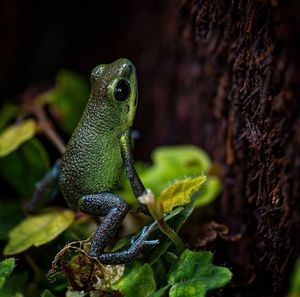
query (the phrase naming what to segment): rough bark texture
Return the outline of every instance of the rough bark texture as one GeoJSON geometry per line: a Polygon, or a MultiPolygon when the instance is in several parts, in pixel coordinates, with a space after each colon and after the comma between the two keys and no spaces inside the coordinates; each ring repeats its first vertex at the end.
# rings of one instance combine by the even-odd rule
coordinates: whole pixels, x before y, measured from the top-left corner
{"type": "MultiPolygon", "coordinates": [[[[188,139],[205,147],[224,168],[224,188],[219,207],[220,213],[233,232],[241,232],[242,239],[221,249],[227,255],[223,258],[232,265],[236,276],[236,284],[242,286],[229,291],[230,295],[238,296],[238,291],[244,296],[282,296],[287,283],[286,278],[297,253],[298,233],[296,228],[299,221],[299,135],[300,130],[299,109],[299,75],[297,70],[298,62],[298,25],[293,11],[298,7],[292,3],[280,3],[276,1],[255,1],[251,0],[237,1],[214,0],[192,1],[182,1],[179,11],[180,20],[176,37],[177,44],[175,86],[177,86],[172,104],[176,103],[176,122],[181,140],[184,129],[191,131],[192,137],[188,139]],[[242,282],[249,284],[243,288],[242,282]]],[[[166,123],[173,123],[164,115],[166,123]]],[[[160,123],[160,127],[166,127],[165,123],[160,123]]]]}

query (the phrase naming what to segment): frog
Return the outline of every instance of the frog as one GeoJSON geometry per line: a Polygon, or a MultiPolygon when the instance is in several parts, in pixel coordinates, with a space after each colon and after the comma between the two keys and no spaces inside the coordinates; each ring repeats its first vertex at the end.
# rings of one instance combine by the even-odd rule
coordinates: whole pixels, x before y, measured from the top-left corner
{"type": "MultiPolygon", "coordinates": [[[[125,264],[130,262],[147,248],[156,247],[159,243],[159,239],[149,240],[151,228],[145,226],[137,239],[133,239],[128,249],[115,252],[104,252],[106,248],[116,234],[129,210],[129,205],[115,193],[125,172],[136,198],[142,196],[147,192],[134,166],[133,150],[132,145],[132,127],[137,108],[138,98],[137,76],[135,66],[129,59],[121,58],[109,64],[101,64],[93,69],[90,76],[91,92],[82,116],[67,145],[61,159],[57,161],[49,174],[37,185],[33,199],[36,203],[43,196],[42,192],[50,192],[57,181],[68,205],[71,209],[78,210],[93,216],[102,219],[92,238],[88,252],[89,256],[97,258],[102,264],[125,264]]],[[[147,208],[140,203],[136,211],[149,215],[147,208]]]]}

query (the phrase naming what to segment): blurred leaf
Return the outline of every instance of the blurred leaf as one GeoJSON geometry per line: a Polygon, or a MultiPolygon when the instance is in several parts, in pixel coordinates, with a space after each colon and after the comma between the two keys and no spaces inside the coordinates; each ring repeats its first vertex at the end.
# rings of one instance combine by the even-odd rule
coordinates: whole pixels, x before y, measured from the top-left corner
{"type": "Polygon", "coordinates": [[[156,287],[154,275],[153,271],[150,265],[147,263],[141,266],[137,261],[126,268],[124,276],[116,283],[112,287],[113,289],[118,290],[123,293],[125,297],[129,297],[133,296],[138,297],[144,297],[148,296],[155,291],[156,287]]]}
{"type": "Polygon", "coordinates": [[[1,217],[0,224],[0,240],[7,240],[8,238],[8,234],[9,230],[13,228],[16,224],[20,222],[24,216],[21,208],[21,204],[20,202],[8,201],[0,201],[0,219],[1,217]]]}
{"type": "Polygon", "coordinates": [[[17,106],[13,104],[9,103],[5,103],[1,108],[0,113],[0,130],[2,130],[7,124],[7,123],[17,115],[17,106]]]}
{"type": "Polygon", "coordinates": [[[21,297],[25,296],[20,292],[22,292],[26,291],[26,284],[28,281],[28,272],[27,272],[21,271],[23,272],[14,272],[5,283],[4,286],[0,292],[0,296],[3,297],[21,297]]]}
{"type": "MultiPolygon", "coordinates": [[[[151,189],[154,195],[156,196],[174,180],[187,177],[193,177],[199,175],[207,175],[208,172],[212,165],[211,161],[206,152],[195,146],[191,145],[180,145],[176,146],[163,146],[155,149],[152,154],[153,165],[146,170],[145,167],[137,166],[137,171],[146,188],[151,189]]],[[[216,177],[207,176],[208,182],[203,187],[197,201],[196,206],[207,204],[214,200],[221,190],[220,185],[216,180],[220,180],[216,177]],[[206,191],[207,184],[209,184],[209,189],[206,191]],[[210,183],[210,179],[214,180],[210,183]]],[[[123,189],[118,192],[127,202],[133,205],[136,205],[136,200],[133,194],[128,181],[125,177],[122,185],[123,189]]]]}
{"type": "Polygon", "coordinates": [[[85,297],[86,295],[87,294],[83,291],[79,291],[81,292],[77,291],[73,291],[72,289],[69,289],[66,294],[66,297],[85,297]]]}
{"type": "Polygon", "coordinates": [[[25,121],[17,124],[12,125],[6,128],[0,135],[0,157],[2,157],[6,156],[17,149],[17,148],[25,142],[33,137],[36,131],[36,123],[33,119],[29,119],[25,121]]]}
{"type": "Polygon", "coordinates": [[[197,207],[203,206],[208,204],[212,202],[215,198],[221,192],[222,186],[221,182],[219,178],[215,176],[208,176],[208,177],[205,183],[202,188],[200,193],[196,199],[195,198],[194,206],[197,207]]]}
{"type": "Polygon", "coordinates": [[[170,286],[171,285],[167,285],[161,288],[157,291],[151,294],[150,297],[162,297],[167,296],[166,293],[167,291],[170,286]]]}
{"type": "Polygon", "coordinates": [[[179,259],[170,269],[168,282],[172,286],[169,293],[169,297],[174,297],[178,296],[185,297],[193,297],[195,296],[202,297],[206,296],[207,291],[223,287],[231,280],[232,274],[228,268],[216,266],[212,264],[213,254],[207,251],[203,252],[194,252],[186,249],[181,255],[179,259]]]}
{"type": "Polygon", "coordinates": [[[23,196],[30,196],[34,189],[35,184],[39,179],[43,177],[45,173],[49,170],[49,159],[47,154],[44,148],[38,139],[33,138],[25,143],[16,151],[3,158],[0,158],[0,175],[11,185],[23,196]]]}
{"type": "Polygon", "coordinates": [[[50,209],[50,208],[37,215],[30,216],[25,219],[18,225],[10,231],[9,236],[9,241],[4,250],[4,255],[10,255],[20,253],[26,250],[32,246],[39,246],[47,243],[51,241],[55,238],[71,225],[74,219],[74,212],[67,209],[60,211],[56,209],[50,209]]]}
{"type": "Polygon", "coordinates": [[[12,272],[15,265],[15,259],[13,258],[9,258],[0,262],[0,292],[3,287],[4,284],[12,272]]]}
{"type": "Polygon", "coordinates": [[[294,271],[292,275],[291,284],[290,294],[287,296],[292,297],[300,296],[300,260],[299,258],[296,262],[294,269],[294,271]]]}
{"type": "Polygon", "coordinates": [[[206,176],[199,176],[194,178],[184,178],[186,179],[176,181],[168,187],[162,191],[157,199],[157,201],[162,207],[163,212],[166,213],[171,212],[174,207],[181,206],[188,204],[191,200],[191,195],[198,190],[203,184],[206,180],[206,176]]]}
{"type": "Polygon", "coordinates": [[[51,293],[51,290],[50,292],[47,288],[42,294],[41,297],[55,297],[55,295],[51,293]]]}
{"type": "Polygon", "coordinates": [[[86,104],[89,97],[89,87],[85,80],[81,77],[75,73],[67,70],[62,70],[57,73],[56,79],[56,84],[54,88],[46,92],[40,96],[40,100],[44,100],[49,103],[57,107],[60,113],[59,118],[61,122],[63,130],[70,135],[73,131],[77,125],[80,119],[86,104]]]}

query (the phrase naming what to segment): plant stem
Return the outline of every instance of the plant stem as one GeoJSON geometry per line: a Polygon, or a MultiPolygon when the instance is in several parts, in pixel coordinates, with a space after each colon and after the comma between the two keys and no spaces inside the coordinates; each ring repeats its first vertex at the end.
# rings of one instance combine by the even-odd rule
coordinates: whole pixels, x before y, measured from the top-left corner
{"type": "Polygon", "coordinates": [[[179,255],[185,250],[185,246],[181,239],[175,231],[170,228],[164,220],[164,218],[158,220],[158,226],[163,233],[170,238],[175,245],[179,255]]]}
{"type": "Polygon", "coordinates": [[[156,212],[152,209],[152,208],[148,203],[148,208],[151,215],[157,222],[159,228],[166,236],[170,238],[170,239],[175,245],[179,255],[185,250],[185,246],[181,239],[175,231],[170,228],[167,224],[164,219],[164,217],[158,217],[156,212]]]}
{"type": "Polygon", "coordinates": [[[41,105],[35,104],[32,108],[32,112],[36,115],[39,124],[41,128],[50,141],[51,141],[61,154],[63,153],[65,149],[65,145],[63,141],[60,137],[56,132],[51,123],[48,119],[41,105]]]}

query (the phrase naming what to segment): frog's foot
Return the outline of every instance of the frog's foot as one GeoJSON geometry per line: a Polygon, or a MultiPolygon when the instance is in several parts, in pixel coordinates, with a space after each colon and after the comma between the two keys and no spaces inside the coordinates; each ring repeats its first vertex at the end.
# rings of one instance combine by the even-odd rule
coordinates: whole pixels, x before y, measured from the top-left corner
{"type": "Polygon", "coordinates": [[[150,247],[154,247],[158,245],[159,244],[159,240],[147,240],[147,238],[150,234],[153,228],[149,227],[144,227],[141,234],[137,240],[133,241],[132,239],[132,243],[131,247],[127,250],[119,252],[102,254],[98,256],[97,257],[101,263],[106,264],[123,264],[131,262],[134,259],[138,256],[138,254],[142,252],[145,248],[150,247]]]}
{"type": "Polygon", "coordinates": [[[131,245],[130,249],[142,251],[145,247],[153,247],[158,245],[159,244],[159,240],[147,240],[147,238],[150,234],[152,230],[152,228],[146,226],[144,226],[141,234],[137,240],[131,240],[132,245],[131,245]]]}

